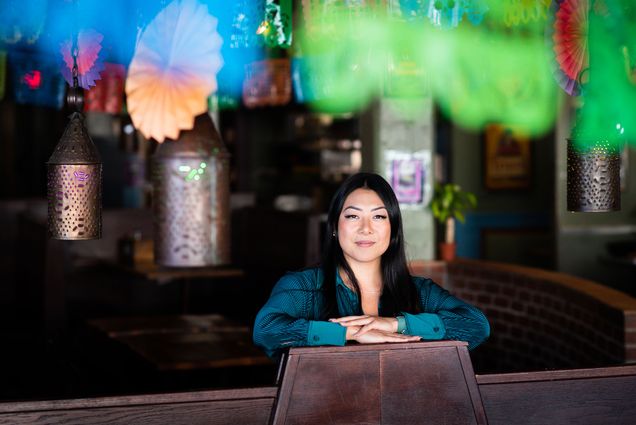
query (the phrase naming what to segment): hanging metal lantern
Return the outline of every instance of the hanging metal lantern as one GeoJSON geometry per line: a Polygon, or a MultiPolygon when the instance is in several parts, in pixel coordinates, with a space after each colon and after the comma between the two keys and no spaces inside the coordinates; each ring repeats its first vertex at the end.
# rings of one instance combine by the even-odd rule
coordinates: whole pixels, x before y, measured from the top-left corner
{"type": "Polygon", "coordinates": [[[193,130],[182,131],[177,141],[168,140],[159,146],[153,157],[152,167],[153,185],[153,201],[155,225],[155,262],[160,265],[172,267],[191,267],[220,265],[230,263],[229,156],[209,115],[205,113],[196,117],[193,130]]]}
{"type": "Polygon", "coordinates": [[[83,91],[78,84],[77,49],[74,44],[73,53],[74,62],[73,71],[73,86],[69,90],[66,103],[76,111],[70,117],[70,121],[47,163],[48,228],[50,237],[57,239],[74,240],[101,239],[101,196],[102,166],[98,152],[84,125],[84,117],[79,111],[83,110],[84,102],[83,91]]]}
{"type": "Polygon", "coordinates": [[[619,211],[621,207],[620,188],[620,152],[615,142],[605,141],[591,143],[582,143],[574,139],[568,139],[567,154],[567,210],[575,212],[602,212],[619,211]]]}

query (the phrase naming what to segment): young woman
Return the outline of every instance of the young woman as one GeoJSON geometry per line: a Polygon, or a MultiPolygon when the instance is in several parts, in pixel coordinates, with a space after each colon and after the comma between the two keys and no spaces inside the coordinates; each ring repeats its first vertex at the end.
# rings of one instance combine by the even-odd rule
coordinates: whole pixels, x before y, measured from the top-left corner
{"type": "Polygon", "coordinates": [[[359,173],[348,178],[334,195],[328,214],[322,266],[286,274],[276,284],[269,299],[256,317],[253,336],[255,344],[262,346],[268,355],[276,358],[285,347],[325,345],[344,345],[348,339],[361,343],[405,342],[412,341],[449,339],[467,341],[470,350],[488,338],[490,330],[488,321],[478,309],[456,298],[429,279],[411,276],[407,267],[401,217],[398,201],[389,184],[379,174],[359,173]]]}

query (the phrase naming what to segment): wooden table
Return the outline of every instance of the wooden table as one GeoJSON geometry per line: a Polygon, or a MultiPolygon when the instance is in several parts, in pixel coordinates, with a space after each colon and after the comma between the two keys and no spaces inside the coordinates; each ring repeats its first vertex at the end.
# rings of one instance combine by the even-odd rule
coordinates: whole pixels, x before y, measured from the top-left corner
{"type": "Polygon", "coordinates": [[[160,266],[152,262],[140,262],[132,265],[122,265],[118,263],[120,267],[129,272],[143,277],[163,283],[173,280],[200,278],[210,278],[214,279],[221,278],[239,278],[245,275],[244,270],[229,266],[201,267],[166,267],[160,266]]]}
{"type": "Polygon", "coordinates": [[[106,334],[109,338],[124,344],[159,370],[185,370],[275,364],[262,351],[253,345],[250,328],[231,321],[220,315],[174,315],[170,316],[142,317],[130,317],[89,320],[89,325],[106,334]]]}
{"type": "Polygon", "coordinates": [[[150,262],[140,262],[129,265],[123,264],[118,262],[114,263],[118,268],[130,273],[161,284],[177,281],[180,285],[181,297],[181,314],[188,314],[189,304],[190,285],[194,279],[236,279],[245,277],[245,272],[241,269],[235,267],[229,266],[199,267],[164,267],[149,261],[150,262]]]}

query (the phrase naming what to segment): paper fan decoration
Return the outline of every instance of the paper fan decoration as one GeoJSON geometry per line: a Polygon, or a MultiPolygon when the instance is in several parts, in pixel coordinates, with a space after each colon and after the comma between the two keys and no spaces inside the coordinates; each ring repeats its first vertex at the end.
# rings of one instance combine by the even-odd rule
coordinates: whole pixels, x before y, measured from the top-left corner
{"type": "Polygon", "coordinates": [[[147,27],[139,39],[130,66],[126,84],[127,106],[134,125],[147,138],[152,138],[161,143],[167,138],[177,139],[180,131],[192,129],[194,125],[194,118],[207,110],[207,97],[217,89],[216,75],[222,66],[220,51],[222,40],[216,29],[217,20],[208,13],[207,7],[194,0],[175,0],[159,13],[147,27]]]}
{"type": "MultiPolygon", "coordinates": [[[[101,43],[103,39],[103,35],[91,29],[85,30],[79,32],[77,41],[78,55],[77,59],[78,71],[78,84],[83,88],[87,90],[96,84],[96,80],[100,80],[100,73],[104,68],[103,61],[100,56],[102,49],[101,43]]],[[[73,79],[72,72],[74,61],[72,54],[72,40],[65,40],[61,45],[61,52],[63,59],[64,65],[62,69],[62,74],[69,85],[73,86],[73,79]]]]}
{"type": "Polygon", "coordinates": [[[554,4],[554,21],[552,27],[552,35],[553,49],[557,66],[555,70],[555,76],[560,86],[570,95],[579,95],[581,88],[581,75],[589,66],[588,47],[588,24],[589,0],[557,0],[554,4]]]}

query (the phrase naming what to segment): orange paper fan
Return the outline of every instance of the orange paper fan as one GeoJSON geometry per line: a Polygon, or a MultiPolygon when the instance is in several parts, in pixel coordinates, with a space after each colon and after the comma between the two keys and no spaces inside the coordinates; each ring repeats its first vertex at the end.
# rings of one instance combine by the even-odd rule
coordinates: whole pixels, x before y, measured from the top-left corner
{"type": "Polygon", "coordinates": [[[217,20],[208,13],[207,7],[194,0],[175,0],[162,10],[146,28],[138,41],[126,81],[127,106],[134,125],[146,137],[162,142],[167,138],[177,139],[180,131],[192,129],[194,124],[194,118],[207,110],[207,97],[217,89],[216,75],[222,66],[220,51],[222,40],[216,30],[217,20]]]}

